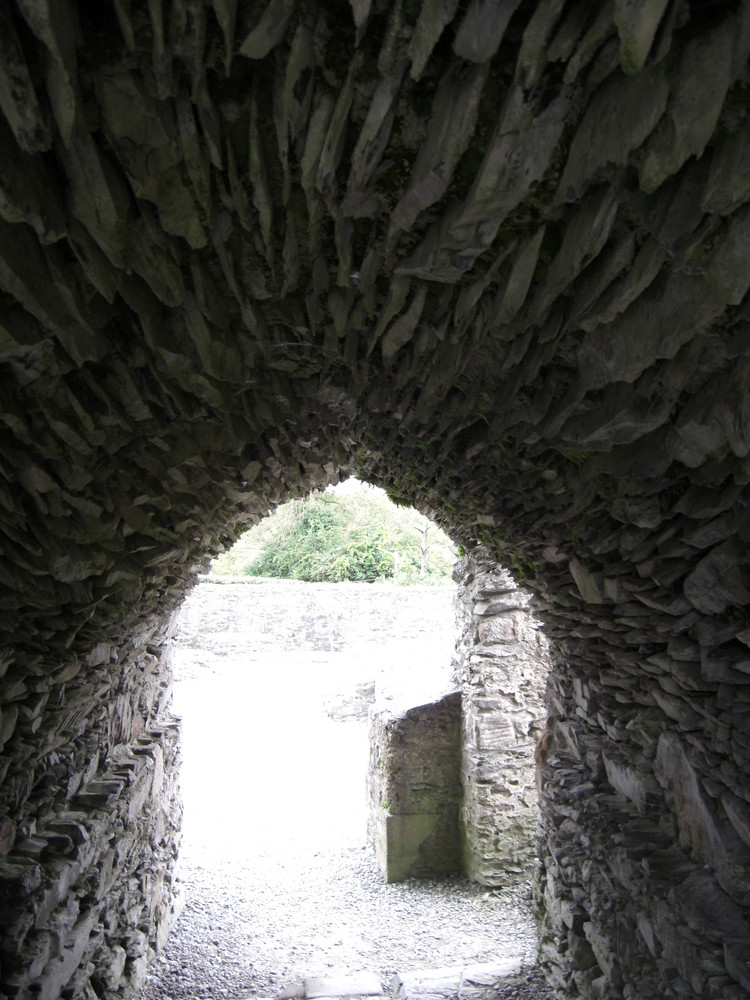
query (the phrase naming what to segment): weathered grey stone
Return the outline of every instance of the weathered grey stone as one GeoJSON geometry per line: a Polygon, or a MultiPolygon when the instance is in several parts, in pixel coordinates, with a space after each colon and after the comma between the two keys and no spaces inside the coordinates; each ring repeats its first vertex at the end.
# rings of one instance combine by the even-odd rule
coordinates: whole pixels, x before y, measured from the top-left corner
{"type": "Polygon", "coordinates": [[[491,996],[494,990],[504,985],[502,981],[518,972],[520,968],[520,960],[513,958],[500,962],[474,965],[467,968],[457,967],[449,967],[397,973],[391,981],[390,988],[399,1000],[422,997],[480,997],[491,996]]]}
{"type": "Polygon", "coordinates": [[[529,2],[321,5],[236,0],[100,5],[12,0],[0,10],[0,679],[0,861],[19,876],[0,909],[0,992],[15,996],[47,992],[91,1000],[92,989],[131,993],[173,919],[171,870],[179,836],[175,736],[168,719],[168,618],[207,559],[275,504],[356,471],[436,516],[481,564],[462,585],[469,605],[457,661],[465,677],[464,814],[478,817],[473,871],[526,868],[537,851],[528,830],[539,820],[541,955],[557,992],[585,997],[740,996],[747,958],[741,938],[698,928],[695,900],[670,893],[698,870],[743,912],[750,899],[746,779],[750,758],[747,644],[748,337],[747,12],[745,4],[529,2]],[[552,660],[544,699],[535,686],[541,629],[520,630],[498,562],[510,566],[535,599],[552,660]],[[69,945],[47,946],[58,923],[69,945]],[[539,774],[527,760],[538,739],[539,774]]]}
{"type": "Polygon", "coordinates": [[[703,558],[686,578],[684,584],[685,595],[697,609],[706,613],[720,613],[730,605],[742,606],[750,599],[750,580],[746,579],[744,552],[734,541],[727,541],[713,549],[703,558]]]}
{"type": "Polygon", "coordinates": [[[750,804],[734,795],[726,791],[721,797],[721,801],[724,811],[732,824],[735,831],[749,848],[750,846],[750,804]]]}
{"type": "Polygon", "coordinates": [[[705,210],[724,214],[728,214],[750,198],[750,168],[747,164],[750,160],[750,127],[742,126],[734,133],[725,137],[712,156],[710,172],[702,201],[705,210]]]}
{"type": "Polygon", "coordinates": [[[157,207],[161,224],[166,231],[183,238],[194,248],[205,246],[207,241],[206,233],[198,218],[193,197],[183,184],[180,169],[182,158],[177,139],[176,125],[141,88],[132,74],[122,73],[101,78],[97,94],[106,129],[112,141],[130,151],[122,160],[135,196],[153,202],[157,207]]]}
{"type": "Polygon", "coordinates": [[[746,990],[750,990],[750,949],[746,936],[741,937],[737,934],[724,943],[724,957],[727,970],[734,980],[746,990]]]}
{"type": "Polygon", "coordinates": [[[517,76],[525,89],[530,90],[537,82],[547,60],[547,45],[564,5],[563,0],[543,0],[536,8],[525,29],[518,58],[517,69],[517,76]]]}
{"type": "Polygon", "coordinates": [[[398,94],[406,67],[406,60],[402,60],[378,85],[352,155],[352,163],[348,181],[347,194],[342,210],[353,215],[366,214],[362,206],[371,204],[369,198],[362,198],[361,190],[366,189],[386,150],[395,116],[395,100],[398,94]]]}
{"type": "Polygon", "coordinates": [[[559,185],[559,196],[573,200],[579,197],[586,184],[596,179],[600,172],[611,165],[616,167],[625,164],[631,151],[638,148],[645,140],[659,121],[667,105],[669,90],[665,69],[660,64],[647,71],[630,77],[615,75],[604,84],[593,99],[571,145],[570,154],[559,185]]]}
{"type": "Polygon", "coordinates": [[[409,52],[412,64],[409,74],[417,81],[421,76],[434,47],[447,25],[451,22],[457,7],[457,0],[427,0],[420,8],[409,46],[409,52]]]}
{"type": "Polygon", "coordinates": [[[615,0],[614,18],[621,41],[621,62],[625,73],[635,73],[643,67],[653,43],[654,38],[667,6],[667,0],[657,0],[653,3],[648,0],[615,0]]]}
{"type": "Polygon", "coordinates": [[[483,63],[491,59],[497,51],[512,16],[521,0],[511,0],[499,3],[495,0],[471,0],[465,15],[459,24],[453,44],[454,51],[459,57],[478,63],[483,63]]]}
{"type": "Polygon", "coordinates": [[[581,597],[586,603],[593,604],[600,604],[603,600],[602,592],[598,582],[593,574],[586,569],[577,559],[572,559],[569,565],[569,569],[577,587],[581,597]]]}
{"type": "Polygon", "coordinates": [[[616,214],[619,195],[617,185],[605,187],[589,199],[584,208],[572,218],[567,228],[559,251],[549,267],[545,284],[532,307],[532,314],[535,319],[539,318],[580,272],[587,265],[598,256],[607,241],[616,214]]]}
{"type": "Polygon", "coordinates": [[[461,698],[460,693],[452,693],[433,703],[408,709],[401,715],[395,715],[391,709],[373,710],[370,724],[370,763],[368,776],[370,791],[368,834],[386,882],[401,881],[405,878],[458,870],[460,866],[460,837],[459,833],[461,698]]]}
{"type": "Polygon", "coordinates": [[[0,105],[21,149],[29,153],[50,149],[52,138],[48,113],[42,111],[24,56],[10,8],[5,8],[0,16],[0,36],[2,40],[2,69],[0,73],[0,105]]]}
{"type": "Polygon", "coordinates": [[[378,976],[372,973],[363,972],[344,976],[312,977],[304,979],[305,996],[310,1000],[325,997],[380,996],[383,992],[378,976]]]}
{"type": "Polygon", "coordinates": [[[614,31],[613,15],[614,11],[614,0],[599,6],[592,22],[584,34],[568,61],[565,69],[564,78],[564,83],[573,83],[577,77],[589,64],[599,51],[603,43],[614,31]]]}
{"type": "Polygon", "coordinates": [[[441,198],[450,184],[461,156],[465,152],[476,126],[479,104],[486,80],[486,69],[478,68],[467,73],[459,64],[454,72],[443,78],[436,94],[426,134],[405,192],[392,212],[390,226],[391,237],[400,230],[411,229],[418,214],[441,198]]]}
{"type": "Polygon", "coordinates": [[[509,322],[515,317],[523,305],[532,281],[545,231],[543,226],[533,236],[528,239],[517,255],[512,267],[509,272],[504,286],[498,294],[493,313],[494,322],[501,324],[509,322]]]}
{"type": "Polygon", "coordinates": [[[702,858],[715,868],[726,860],[727,846],[717,822],[714,810],[701,789],[695,770],[691,765],[678,737],[673,734],[663,734],[659,740],[658,751],[654,766],[656,777],[668,791],[674,803],[674,809],[682,843],[690,846],[702,858]]]}
{"type": "Polygon", "coordinates": [[[613,754],[603,752],[603,759],[608,780],[615,790],[619,792],[632,801],[640,813],[644,814],[649,803],[651,789],[648,785],[654,785],[653,781],[647,773],[640,772],[615,758],[613,754]]]}
{"type": "Polygon", "coordinates": [[[466,229],[480,222],[492,222],[494,231],[501,221],[541,179],[545,172],[562,128],[569,98],[564,93],[540,113],[535,105],[526,99],[522,89],[518,86],[509,93],[504,104],[493,136],[465,203],[450,228],[452,238],[459,239],[466,229]]]}
{"type": "Polygon", "coordinates": [[[270,0],[254,28],[246,37],[240,49],[240,54],[250,59],[262,59],[280,42],[294,9],[294,4],[289,0],[270,0]]]}
{"type": "MultiPolygon", "coordinates": [[[[737,20],[728,16],[721,25],[710,33],[691,42],[685,48],[676,85],[664,122],[647,143],[640,169],[640,184],[644,191],[652,192],[679,168],[689,156],[700,156],[716,125],[726,93],[732,82],[736,63],[736,46],[739,39],[743,43],[737,20]]],[[[642,9],[651,11],[651,5],[641,4],[642,9]]]]}

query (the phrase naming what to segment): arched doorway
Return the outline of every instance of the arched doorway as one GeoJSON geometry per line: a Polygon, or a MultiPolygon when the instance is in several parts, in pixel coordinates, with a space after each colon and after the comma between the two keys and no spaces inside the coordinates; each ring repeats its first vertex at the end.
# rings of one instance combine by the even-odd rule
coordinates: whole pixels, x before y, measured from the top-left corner
{"type": "MultiPolygon", "coordinates": [[[[181,852],[186,907],[165,953],[151,972],[143,994],[145,999],[200,988],[205,997],[246,990],[265,996],[301,982],[305,976],[370,970],[384,983],[396,972],[503,965],[534,978],[536,935],[531,909],[531,866],[522,864],[481,883],[456,875],[386,886],[366,837],[368,739],[366,710],[377,689],[381,711],[398,714],[412,705],[423,705],[455,685],[456,673],[468,670],[469,647],[486,662],[492,651],[487,635],[476,636],[475,606],[504,579],[504,606],[478,607],[485,623],[511,606],[509,576],[488,576],[489,564],[475,560],[460,573],[462,642],[456,643],[456,587],[310,583],[226,576],[199,586],[186,600],[177,629],[175,709],[183,716],[183,795],[185,814],[181,852]]],[[[533,827],[515,862],[535,851],[533,827]]],[[[485,742],[474,746],[485,769],[492,752],[485,742]]],[[[475,775],[479,762],[467,756],[463,770],[475,775]]],[[[478,720],[474,714],[461,729],[474,733],[478,720]]],[[[482,716],[488,715],[490,692],[484,691],[482,716]]],[[[486,800],[481,822],[489,820],[486,800]]],[[[479,683],[475,666],[470,685],[479,683]]]]}

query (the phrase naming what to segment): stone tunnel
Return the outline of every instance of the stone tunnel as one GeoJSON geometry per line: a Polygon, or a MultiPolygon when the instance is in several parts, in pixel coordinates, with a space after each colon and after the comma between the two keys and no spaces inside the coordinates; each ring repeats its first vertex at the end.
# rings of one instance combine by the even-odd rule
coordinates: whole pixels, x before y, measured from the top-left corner
{"type": "Polygon", "coordinates": [[[546,730],[539,747],[541,960],[561,998],[741,998],[750,994],[750,488],[750,4],[745,0],[169,0],[2,0],[0,17],[0,995],[10,1000],[132,997],[169,929],[179,826],[177,727],[168,714],[171,619],[202,566],[276,503],[356,473],[437,520],[469,553],[478,545],[534,594],[551,653],[546,730]]]}

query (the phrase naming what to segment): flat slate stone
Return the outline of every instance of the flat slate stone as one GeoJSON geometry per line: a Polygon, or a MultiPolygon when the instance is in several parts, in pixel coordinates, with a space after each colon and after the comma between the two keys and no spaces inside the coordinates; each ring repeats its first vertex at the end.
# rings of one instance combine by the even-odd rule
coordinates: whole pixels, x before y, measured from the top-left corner
{"type": "Polygon", "coordinates": [[[464,969],[462,978],[465,984],[482,985],[493,985],[499,980],[505,977],[517,974],[522,964],[521,958],[516,956],[507,958],[497,962],[472,965],[464,969]]]}
{"type": "Polygon", "coordinates": [[[302,1000],[306,995],[305,986],[303,982],[298,982],[287,987],[277,994],[276,1000],[302,1000]]]}
{"type": "Polygon", "coordinates": [[[493,963],[486,963],[469,966],[445,967],[436,969],[418,970],[396,974],[391,981],[390,986],[395,996],[401,1000],[454,997],[478,998],[486,994],[491,994],[498,982],[519,972],[522,963],[520,958],[513,957],[493,963]]]}
{"type": "Polygon", "coordinates": [[[520,970],[522,962],[520,958],[510,958],[495,965],[479,965],[468,968],[464,971],[458,994],[460,1000],[479,1000],[484,997],[492,997],[497,986],[502,985],[502,981],[509,977],[516,975],[520,970]]]}
{"type": "MultiPolygon", "coordinates": [[[[371,1000],[372,994],[357,994],[353,995],[348,993],[344,995],[346,1000],[371,1000]]],[[[323,996],[316,996],[315,1000],[342,1000],[342,995],[338,994],[337,995],[323,996]]]]}
{"type": "Polygon", "coordinates": [[[372,996],[382,995],[382,988],[378,977],[374,974],[366,972],[361,972],[345,976],[315,977],[306,978],[304,982],[305,988],[305,994],[308,1000],[321,1000],[325,998],[372,996]]]}
{"type": "Polygon", "coordinates": [[[396,974],[391,981],[391,989],[396,997],[402,1000],[413,997],[437,997],[441,998],[458,995],[463,971],[459,968],[444,968],[435,970],[419,970],[407,973],[396,974]]]}

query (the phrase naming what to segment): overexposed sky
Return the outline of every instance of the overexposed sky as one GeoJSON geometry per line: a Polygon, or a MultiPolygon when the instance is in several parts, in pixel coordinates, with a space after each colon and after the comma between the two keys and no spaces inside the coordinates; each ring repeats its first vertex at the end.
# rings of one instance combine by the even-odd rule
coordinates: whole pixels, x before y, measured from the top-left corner
{"type": "Polygon", "coordinates": [[[326,492],[333,492],[347,494],[354,494],[359,492],[372,491],[385,495],[385,491],[381,488],[364,482],[359,480],[354,477],[352,477],[336,485],[331,485],[327,487],[326,492]]]}

